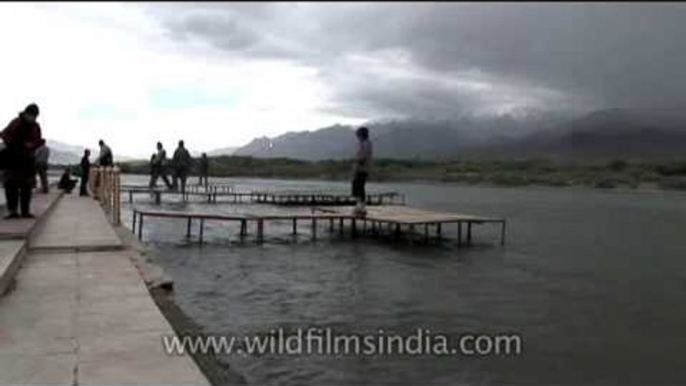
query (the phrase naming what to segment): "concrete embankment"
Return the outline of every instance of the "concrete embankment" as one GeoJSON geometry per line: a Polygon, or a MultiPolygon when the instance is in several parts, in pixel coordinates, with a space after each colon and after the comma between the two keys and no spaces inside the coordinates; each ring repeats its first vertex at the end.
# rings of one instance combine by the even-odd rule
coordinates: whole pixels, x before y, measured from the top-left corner
{"type": "Polygon", "coordinates": [[[167,355],[163,350],[162,336],[176,333],[154,301],[132,259],[135,250],[127,249],[108,222],[99,204],[91,199],[69,195],[50,202],[39,211],[39,195],[36,202],[36,214],[41,214],[39,220],[28,226],[18,221],[0,221],[0,230],[11,240],[2,240],[2,266],[14,268],[3,273],[4,281],[14,283],[12,290],[0,297],[0,384],[127,385],[209,385],[209,381],[191,357],[167,355]],[[22,258],[9,257],[19,248],[22,258]]]}

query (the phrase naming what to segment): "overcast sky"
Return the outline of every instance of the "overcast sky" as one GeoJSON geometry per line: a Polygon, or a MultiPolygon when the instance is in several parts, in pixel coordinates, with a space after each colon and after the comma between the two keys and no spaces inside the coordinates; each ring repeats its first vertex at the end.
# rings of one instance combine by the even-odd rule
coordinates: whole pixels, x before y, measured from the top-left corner
{"type": "Polygon", "coordinates": [[[0,78],[0,118],[8,122],[28,103],[35,101],[43,109],[40,119],[46,137],[92,148],[103,137],[118,154],[148,157],[159,138],[171,150],[178,139],[185,139],[189,148],[199,151],[244,144],[256,136],[273,136],[292,130],[311,130],[337,123],[357,125],[370,120],[398,117],[452,118],[464,114],[490,114],[530,108],[583,111],[607,107],[681,107],[686,105],[686,4],[614,3],[599,4],[413,3],[351,3],[68,3],[58,4],[0,3],[0,46],[3,50],[0,78]]]}

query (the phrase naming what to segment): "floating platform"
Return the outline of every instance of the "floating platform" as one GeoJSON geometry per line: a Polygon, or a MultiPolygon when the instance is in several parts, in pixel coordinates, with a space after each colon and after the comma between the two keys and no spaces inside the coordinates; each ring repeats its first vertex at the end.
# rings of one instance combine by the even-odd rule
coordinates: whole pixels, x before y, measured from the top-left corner
{"type": "Polygon", "coordinates": [[[312,238],[316,239],[321,222],[328,222],[328,233],[335,233],[337,228],[339,234],[344,235],[346,227],[354,238],[360,234],[376,236],[386,235],[397,241],[404,238],[411,242],[420,238],[427,243],[431,240],[441,240],[446,239],[445,227],[450,224],[456,226],[456,235],[458,246],[472,244],[472,225],[492,224],[499,225],[501,233],[500,244],[505,245],[506,222],[504,218],[478,216],[466,214],[438,212],[404,206],[384,206],[382,207],[367,207],[367,216],[361,217],[352,215],[353,207],[326,208],[322,207],[311,208],[310,212],[291,212],[265,213],[261,211],[257,213],[244,212],[232,214],[193,213],[174,211],[140,210],[134,208],[132,230],[142,240],[145,218],[153,217],[185,220],[187,224],[187,237],[191,238],[193,222],[197,222],[199,226],[198,239],[202,243],[205,221],[236,222],[240,224],[239,238],[246,238],[252,226],[255,230],[255,239],[259,244],[264,241],[266,223],[270,221],[292,221],[292,235],[298,234],[298,221],[310,221],[312,238]]]}
{"type": "MultiPolygon", "coordinates": [[[[348,206],[356,204],[356,199],[350,195],[338,192],[316,191],[300,191],[293,190],[289,191],[281,191],[269,192],[271,191],[254,192],[257,196],[257,203],[290,206],[299,206],[303,205],[310,206],[348,206]]],[[[366,200],[367,205],[405,205],[405,196],[397,192],[380,192],[367,195],[366,200]]]]}
{"type": "MultiPolygon", "coordinates": [[[[339,192],[313,191],[263,191],[237,192],[233,185],[216,185],[207,187],[195,185],[187,185],[185,192],[160,188],[151,188],[140,185],[128,185],[120,187],[122,192],[128,194],[129,202],[133,203],[133,194],[144,194],[151,195],[155,203],[160,205],[163,195],[181,195],[183,200],[187,200],[191,197],[200,197],[209,203],[217,203],[221,198],[221,202],[238,203],[269,204],[287,206],[347,206],[355,204],[355,197],[339,192]]],[[[367,205],[405,205],[405,196],[397,192],[382,192],[367,194],[367,205]]]]}

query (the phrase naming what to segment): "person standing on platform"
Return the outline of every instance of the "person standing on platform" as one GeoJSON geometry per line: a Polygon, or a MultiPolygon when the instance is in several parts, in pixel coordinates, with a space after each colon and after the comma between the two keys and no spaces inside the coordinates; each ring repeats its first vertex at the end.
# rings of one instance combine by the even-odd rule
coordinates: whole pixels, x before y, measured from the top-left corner
{"type": "Polygon", "coordinates": [[[6,147],[3,151],[3,156],[5,164],[4,183],[8,213],[5,218],[11,219],[20,218],[33,218],[30,208],[33,186],[35,182],[35,150],[46,143],[42,136],[41,128],[37,121],[39,114],[39,107],[35,104],[30,104],[14,119],[8,125],[0,134],[0,136],[6,147]],[[20,205],[21,216],[17,210],[20,205]]]}
{"type": "Polygon", "coordinates": [[[152,160],[151,165],[151,176],[149,186],[152,191],[157,185],[157,179],[161,176],[167,188],[172,189],[172,185],[169,180],[166,174],[167,165],[167,161],[166,152],[161,142],[157,142],[157,152],[152,160]]]}
{"type": "Polygon", "coordinates": [[[39,178],[41,187],[41,191],[46,194],[49,193],[49,187],[47,173],[49,165],[49,161],[50,151],[49,147],[45,144],[44,144],[38,148],[35,153],[35,159],[36,171],[39,178]]]}
{"type": "Polygon", "coordinates": [[[357,216],[366,216],[366,191],[365,187],[372,158],[372,145],[369,139],[369,130],[365,127],[361,127],[356,132],[356,136],[358,140],[358,147],[355,160],[353,167],[352,196],[356,198],[356,205],[354,209],[353,214],[357,216]]]}
{"type": "Polygon", "coordinates": [[[209,161],[206,153],[202,153],[201,157],[199,161],[199,178],[198,185],[202,185],[203,183],[203,178],[204,180],[204,185],[206,189],[208,186],[209,163],[209,161]]]}
{"type": "Polygon", "coordinates": [[[87,185],[88,183],[91,164],[89,158],[90,154],[90,150],[86,149],[80,163],[81,171],[80,195],[81,196],[89,196],[88,191],[87,185]]]}
{"type": "Polygon", "coordinates": [[[173,188],[174,190],[178,189],[178,184],[180,180],[182,194],[184,194],[186,189],[186,182],[192,159],[190,154],[184,146],[184,141],[180,140],[172,158],[173,176],[173,188]]]}

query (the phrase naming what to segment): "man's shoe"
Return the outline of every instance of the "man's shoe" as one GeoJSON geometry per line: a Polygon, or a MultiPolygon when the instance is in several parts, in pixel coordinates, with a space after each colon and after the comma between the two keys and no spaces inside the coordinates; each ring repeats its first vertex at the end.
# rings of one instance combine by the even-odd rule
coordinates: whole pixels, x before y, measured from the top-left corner
{"type": "Polygon", "coordinates": [[[34,215],[30,213],[25,213],[27,214],[22,214],[21,216],[22,218],[31,219],[35,218],[35,216],[34,215]]]}
{"type": "Polygon", "coordinates": [[[5,215],[4,219],[17,219],[21,217],[16,213],[8,213],[10,214],[5,215]]]}

